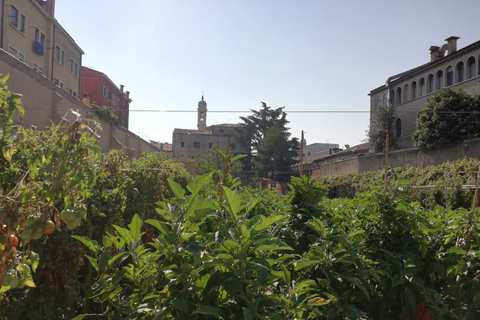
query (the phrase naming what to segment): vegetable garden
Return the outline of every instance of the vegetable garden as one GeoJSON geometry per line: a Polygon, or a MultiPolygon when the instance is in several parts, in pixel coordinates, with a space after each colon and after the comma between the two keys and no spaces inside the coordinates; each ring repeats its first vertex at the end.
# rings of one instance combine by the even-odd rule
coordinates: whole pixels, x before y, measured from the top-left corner
{"type": "MultiPolygon", "coordinates": [[[[124,151],[114,151],[101,155],[93,132],[100,130],[93,124],[80,119],[65,126],[53,126],[42,131],[15,126],[11,119],[14,112],[23,112],[19,97],[8,91],[4,77],[0,91],[1,155],[0,163],[1,283],[0,318],[9,319],[283,319],[476,319],[480,317],[480,247],[478,210],[470,208],[475,191],[463,188],[435,189],[412,189],[414,174],[404,174],[391,169],[386,201],[374,178],[351,198],[328,198],[342,178],[319,182],[307,177],[292,178],[288,196],[279,195],[272,191],[240,186],[238,180],[228,173],[215,170],[202,176],[190,176],[181,164],[167,159],[163,154],[145,153],[140,159],[129,159],[124,151]]],[[[466,160],[454,166],[463,166],[463,173],[455,169],[450,177],[440,168],[436,182],[466,184],[473,179],[480,163],[466,160]]],[[[222,153],[224,161],[231,163],[238,159],[222,153]]],[[[371,179],[365,177],[344,179],[371,179]]]]}

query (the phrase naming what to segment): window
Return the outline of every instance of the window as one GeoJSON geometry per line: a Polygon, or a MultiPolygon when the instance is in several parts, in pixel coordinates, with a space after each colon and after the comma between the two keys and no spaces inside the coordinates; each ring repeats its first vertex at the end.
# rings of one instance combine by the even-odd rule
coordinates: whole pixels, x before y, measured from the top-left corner
{"type": "Polygon", "coordinates": [[[388,108],[388,93],[385,93],[383,97],[383,106],[387,106],[388,108]]]}
{"type": "Polygon", "coordinates": [[[116,96],[114,95],[112,95],[112,102],[115,106],[116,102],[116,96]]]}
{"type": "Polygon", "coordinates": [[[77,92],[71,89],[69,89],[70,96],[71,94],[73,97],[77,97],[77,92]]]}
{"type": "Polygon", "coordinates": [[[415,99],[416,98],[417,88],[417,82],[415,81],[413,81],[411,85],[411,93],[410,97],[411,99],[415,99]]]}
{"type": "Polygon", "coordinates": [[[118,110],[121,110],[122,104],[121,105],[121,100],[119,99],[117,103],[117,106],[118,110]]]}
{"type": "Polygon", "coordinates": [[[103,87],[103,96],[106,97],[107,95],[107,89],[104,85],[103,87]]]}
{"type": "Polygon", "coordinates": [[[401,119],[399,118],[397,118],[396,123],[396,135],[397,137],[401,137],[401,132],[402,134],[401,129],[402,129],[401,126],[401,119]]]}
{"type": "Polygon", "coordinates": [[[44,68],[40,67],[39,65],[34,62],[33,65],[33,67],[34,71],[38,72],[40,74],[45,74],[45,72],[44,68]]]}
{"type": "Polygon", "coordinates": [[[185,145],[184,141],[181,142],[181,147],[184,147],[185,145]]]}
{"type": "Polygon", "coordinates": [[[403,96],[403,103],[406,103],[409,99],[409,86],[407,83],[404,87],[403,96]]]}
{"type": "Polygon", "coordinates": [[[71,59],[71,68],[70,72],[76,77],[78,77],[79,71],[79,66],[77,62],[73,59],[71,59]]]}
{"type": "Polygon", "coordinates": [[[400,105],[402,102],[402,90],[401,88],[397,88],[396,97],[395,105],[400,105]]]}
{"type": "Polygon", "coordinates": [[[433,91],[434,85],[434,79],[433,74],[430,74],[427,78],[427,93],[431,93],[433,91]]]}
{"type": "Polygon", "coordinates": [[[195,149],[199,149],[200,147],[200,142],[194,142],[194,145],[193,145],[195,149]]]}
{"type": "Polygon", "coordinates": [[[108,100],[111,101],[112,101],[112,94],[110,90],[108,90],[108,100]]]}
{"type": "Polygon", "coordinates": [[[12,5],[10,7],[10,24],[12,25],[21,32],[25,34],[25,26],[26,18],[17,8],[12,5]]]}
{"type": "Polygon", "coordinates": [[[459,62],[456,67],[456,83],[458,83],[464,81],[464,64],[463,62],[459,62]]]}
{"type": "Polygon", "coordinates": [[[55,60],[62,65],[66,64],[65,63],[65,52],[60,46],[56,45],[55,46],[55,60]]]}
{"type": "Polygon", "coordinates": [[[35,41],[39,42],[44,48],[45,46],[46,37],[45,35],[39,28],[35,27],[35,41]]]}
{"type": "Polygon", "coordinates": [[[440,90],[443,86],[443,72],[444,71],[440,70],[436,73],[436,90],[440,90]]]}
{"type": "Polygon", "coordinates": [[[63,81],[62,83],[59,79],[55,78],[54,77],[54,81],[53,81],[55,85],[59,86],[58,87],[63,89],[63,81]]]}
{"type": "Polygon", "coordinates": [[[453,70],[452,66],[449,66],[446,70],[446,87],[454,85],[453,84],[453,70]]]}
{"type": "Polygon", "coordinates": [[[382,107],[383,105],[383,97],[381,94],[378,98],[377,103],[377,107],[382,107]]]}
{"type": "Polygon", "coordinates": [[[423,96],[425,93],[425,79],[423,78],[422,77],[419,81],[419,87],[418,96],[423,96]]]}
{"type": "Polygon", "coordinates": [[[19,51],[12,46],[10,44],[8,47],[8,52],[13,56],[21,61],[24,61],[25,59],[25,58],[24,54],[19,51]]]}
{"type": "Polygon", "coordinates": [[[219,129],[219,132],[222,133],[224,132],[224,129],[219,129]]]}
{"type": "Polygon", "coordinates": [[[469,79],[475,77],[475,64],[476,62],[474,57],[470,57],[467,61],[467,79],[469,79]]]}
{"type": "Polygon", "coordinates": [[[208,146],[209,150],[210,149],[213,147],[213,143],[209,143],[208,146]]]}

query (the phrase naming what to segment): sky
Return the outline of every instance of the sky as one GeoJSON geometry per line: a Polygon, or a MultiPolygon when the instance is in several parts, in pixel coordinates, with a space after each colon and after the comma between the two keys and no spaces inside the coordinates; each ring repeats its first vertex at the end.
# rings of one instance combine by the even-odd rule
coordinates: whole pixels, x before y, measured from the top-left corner
{"type": "Polygon", "coordinates": [[[285,107],[292,137],[300,137],[303,130],[307,143],[332,143],[352,146],[364,142],[369,125],[370,91],[383,85],[388,77],[431,61],[429,49],[432,45],[442,46],[449,36],[458,36],[458,50],[480,39],[479,0],[408,0],[398,1],[376,0],[86,0],[79,1],[56,0],[55,17],[84,51],[82,65],[104,72],[118,86],[122,83],[133,101],[130,105],[129,130],[147,140],[171,142],[174,128],[196,129],[198,102],[203,94],[208,105],[207,125],[241,122],[240,116],[245,117],[260,109],[262,101],[272,108],[285,107]]]}

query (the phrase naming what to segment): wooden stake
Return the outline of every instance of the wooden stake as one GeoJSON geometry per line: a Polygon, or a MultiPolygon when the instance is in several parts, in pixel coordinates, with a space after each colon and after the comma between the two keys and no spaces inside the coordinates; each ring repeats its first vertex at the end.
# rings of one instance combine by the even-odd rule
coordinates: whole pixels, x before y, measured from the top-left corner
{"type": "Polygon", "coordinates": [[[384,202],[386,201],[387,183],[387,178],[388,164],[388,160],[389,142],[389,134],[387,133],[386,137],[386,141],[385,158],[385,162],[384,181],[384,187],[383,198],[384,202]]]}
{"type": "Polygon", "coordinates": [[[217,140],[217,145],[216,156],[215,169],[216,169],[214,177],[214,182],[215,186],[217,185],[218,173],[218,168],[219,152],[219,140],[217,140]]]}
{"type": "Polygon", "coordinates": [[[300,151],[300,169],[299,176],[301,177],[303,173],[303,148],[304,142],[303,144],[304,138],[304,132],[302,129],[301,134],[301,139],[300,144],[301,142],[300,151]]]}
{"type": "Polygon", "coordinates": [[[228,137],[226,152],[225,157],[223,173],[223,177],[221,186],[220,195],[220,202],[222,202],[223,198],[223,187],[225,184],[225,178],[227,170],[228,158],[230,143],[230,137],[228,137]]]}

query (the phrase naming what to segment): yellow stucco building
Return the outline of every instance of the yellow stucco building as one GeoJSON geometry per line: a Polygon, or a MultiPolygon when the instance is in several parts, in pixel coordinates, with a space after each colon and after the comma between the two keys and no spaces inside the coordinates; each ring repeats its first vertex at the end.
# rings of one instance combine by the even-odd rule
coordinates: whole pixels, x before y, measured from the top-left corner
{"type": "Polygon", "coordinates": [[[81,71],[82,50],[54,17],[55,0],[0,0],[0,47],[36,71],[74,97],[79,98],[81,71]]]}

